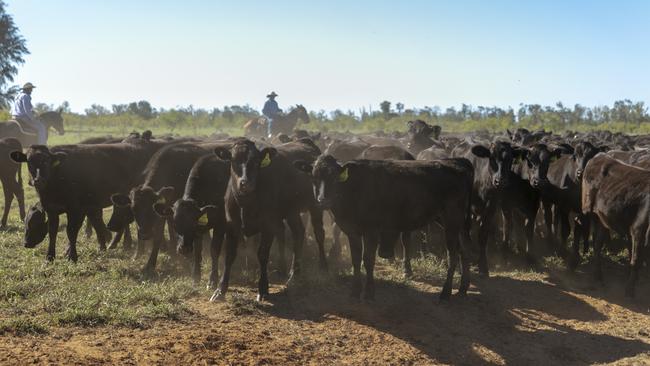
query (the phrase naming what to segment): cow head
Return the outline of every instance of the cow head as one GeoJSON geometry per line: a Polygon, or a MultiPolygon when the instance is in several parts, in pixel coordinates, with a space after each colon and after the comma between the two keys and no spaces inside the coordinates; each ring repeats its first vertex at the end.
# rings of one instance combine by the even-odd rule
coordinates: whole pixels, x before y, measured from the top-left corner
{"type": "Polygon", "coordinates": [[[111,201],[113,205],[113,211],[111,216],[107,224],[108,229],[114,232],[119,232],[123,230],[130,224],[134,221],[134,217],[131,205],[132,202],[129,196],[124,194],[113,194],[111,197],[111,201]]]}
{"type": "Polygon", "coordinates": [[[46,188],[53,172],[64,164],[67,156],[65,153],[61,152],[52,153],[45,145],[33,145],[28,149],[26,154],[21,151],[15,151],[11,152],[10,156],[12,160],[18,163],[27,163],[28,169],[30,173],[30,185],[33,185],[38,191],[46,188]]]}
{"type": "Polygon", "coordinates": [[[39,202],[29,208],[25,217],[25,225],[24,246],[27,248],[33,248],[44,240],[48,232],[47,216],[39,202]]]}
{"type": "Polygon", "coordinates": [[[197,234],[202,234],[208,231],[214,223],[217,212],[217,207],[211,205],[199,207],[195,200],[187,198],[183,198],[176,201],[171,208],[166,205],[158,203],[154,205],[154,209],[159,216],[166,218],[172,218],[174,228],[179,237],[177,249],[178,252],[185,255],[192,252],[194,239],[197,234]]]}
{"type": "Polygon", "coordinates": [[[547,173],[550,165],[564,154],[573,154],[574,150],[569,144],[563,144],[559,146],[549,146],[545,144],[534,144],[528,151],[526,158],[528,168],[529,176],[528,178],[530,183],[535,189],[548,183],[547,173]]]}
{"type": "Polygon", "coordinates": [[[586,166],[589,161],[596,155],[601,152],[606,152],[609,148],[606,146],[601,146],[597,147],[587,141],[581,141],[575,145],[574,153],[573,154],[573,158],[577,166],[575,174],[578,180],[582,179],[583,174],[586,166]]]}
{"type": "Polygon", "coordinates": [[[407,122],[408,145],[407,147],[414,155],[425,149],[433,145],[433,140],[437,140],[441,132],[441,127],[436,125],[432,126],[421,120],[416,120],[407,122]]]}
{"type": "Polygon", "coordinates": [[[471,151],[476,157],[489,159],[489,167],[492,185],[497,188],[501,188],[508,185],[513,161],[519,161],[526,157],[527,150],[519,147],[512,146],[510,143],[502,141],[496,141],[489,148],[482,145],[476,145],[472,146],[471,151]]]}
{"type": "Polygon", "coordinates": [[[321,155],[315,162],[312,167],[310,163],[303,161],[298,161],[294,162],[294,166],[300,170],[311,174],[314,194],[314,196],[319,206],[326,208],[331,208],[333,200],[340,194],[341,185],[348,182],[350,174],[348,165],[342,166],[330,155],[321,155]]]}
{"type": "Polygon", "coordinates": [[[154,229],[158,216],[154,210],[154,205],[161,205],[169,207],[173,204],[175,192],[174,187],[164,187],[157,191],[148,186],[139,186],[132,189],[128,197],[121,194],[112,196],[114,208],[113,215],[109,221],[109,229],[114,230],[125,227],[131,217],[127,214],[127,208],[130,208],[132,216],[131,220],[136,222],[139,240],[146,240],[153,239],[154,229]]]}
{"type": "Polygon", "coordinates": [[[257,180],[261,170],[269,168],[277,154],[276,148],[269,147],[258,150],[253,142],[246,140],[237,142],[230,150],[219,147],[215,149],[214,153],[222,160],[229,160],[231,165],[231,179],[230,183],[236,197],[245,199],[254,196],[257,184],[257,180]]]}

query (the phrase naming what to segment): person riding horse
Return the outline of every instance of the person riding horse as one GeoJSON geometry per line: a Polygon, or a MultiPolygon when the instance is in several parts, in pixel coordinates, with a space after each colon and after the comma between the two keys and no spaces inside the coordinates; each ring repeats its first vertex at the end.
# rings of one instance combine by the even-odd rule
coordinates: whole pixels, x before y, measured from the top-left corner
{"type": "Polygon", "coordinates": [[[266,117],[267,121],[267,134],[270,139],[273,132],[272,128],[272,124],[274,119],[281,115],[282,112],[274,98],[278,96],[274,91],[267,95],[268,100],[265,103],[262,112],[265,117],[266,117]]]}
{"type": "Polygon", "coordinates": [[[22,87],[21,91],[16,98],[14,104],[12,111],[13,118],[21,124],[27,126],[36,131],[38,144],[42,145],[46,144],[47,135],[46,126],[39,119],[35,117],[31,101],[31,95],[32,91],[35,87],[32,83],[28,82],[22,87]]]}

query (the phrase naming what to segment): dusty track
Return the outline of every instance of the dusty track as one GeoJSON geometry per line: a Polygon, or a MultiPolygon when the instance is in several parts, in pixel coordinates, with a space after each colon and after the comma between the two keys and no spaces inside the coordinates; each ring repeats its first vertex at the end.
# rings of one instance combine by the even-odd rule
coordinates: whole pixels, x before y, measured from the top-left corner
{"type": "Polygon", "coordinates": [[[626,364],[650,364],[650,292],[647,279],[641,282],[638,299],[623,299],[621,283],[624,277],[611,275],[606,287],[593,286],[585,274],[566,279],[544,273],[502,272],[489,279],[476,279],[467,298],[454,297],[449,303],[438,303],[435,296],[441,288],[417,281],[402,283],[382,280],[378,282],[377,301],[371,304],[351,301],[346,295],[346,279],[332,280],[334,284],[320,291],[302,286],[289,287],[273,286],[271,302],[259,304],[253,302],[254,290],[237,286],[226,303],[211,304],[203,298],[192,299],[188,303],[194,314],[175,321],[159,321],[144,329],[117,327],[80,328],[76,327],[53,328],[48,335],[36,336],[7,335],[0,337],[0,364],[54,363],[61,364],[436,364],[493,364],[538,365],[615,363],[626,364]]]}

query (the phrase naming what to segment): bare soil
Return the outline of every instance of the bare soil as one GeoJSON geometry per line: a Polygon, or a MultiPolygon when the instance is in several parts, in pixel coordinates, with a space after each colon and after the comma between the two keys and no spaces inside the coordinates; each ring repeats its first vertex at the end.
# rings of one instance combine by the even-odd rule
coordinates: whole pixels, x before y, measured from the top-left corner
{"type": "MultiPolygon", "coordinates": [[[[377,282],[377,300],[371,303],[352,300],[347,295],[348,277],[331,277],[331,285],[319,289],[313,282],[287,286],[273,285],[270,301],[255,303],[255,290],[249,286],[234,286],[226,302],[210,303],[203,297],[187,300],[192,313],[177,320],[159,320],[144,329],[112,326],[92,327],[53,327],[46,335],[24,335],[6,334],[0,337],[0,364],[160,364],[252,364],[256,365],[355,364],[450,364],[473,365],[487,364],[506,365],[650,364],[650,283],[645,272],[636,299],[623,298],[624,273],[610,273],[604,286],[594,284],[587,273],[573,275],[512,271],[502,271],[485,280],[474,274],[472,288],[467,297],[453,297],[451,301],[441,303],[436,299],[440,289],[438,281],[392,281],[383,279],[377,282]]],[[[394,271],[384,264],[379,271],[394,271]]]]}

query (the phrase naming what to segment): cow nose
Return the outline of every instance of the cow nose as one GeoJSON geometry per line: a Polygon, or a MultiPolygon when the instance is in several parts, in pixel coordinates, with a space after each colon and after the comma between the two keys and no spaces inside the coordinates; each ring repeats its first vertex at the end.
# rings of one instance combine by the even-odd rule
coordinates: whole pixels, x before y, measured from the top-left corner
{"type": "Polygon", "coordinates": [[[576,172],[576,176],[579,180],[580,179],[583,173],[583,170],[582,169],[578,169],[576,172]]]}

